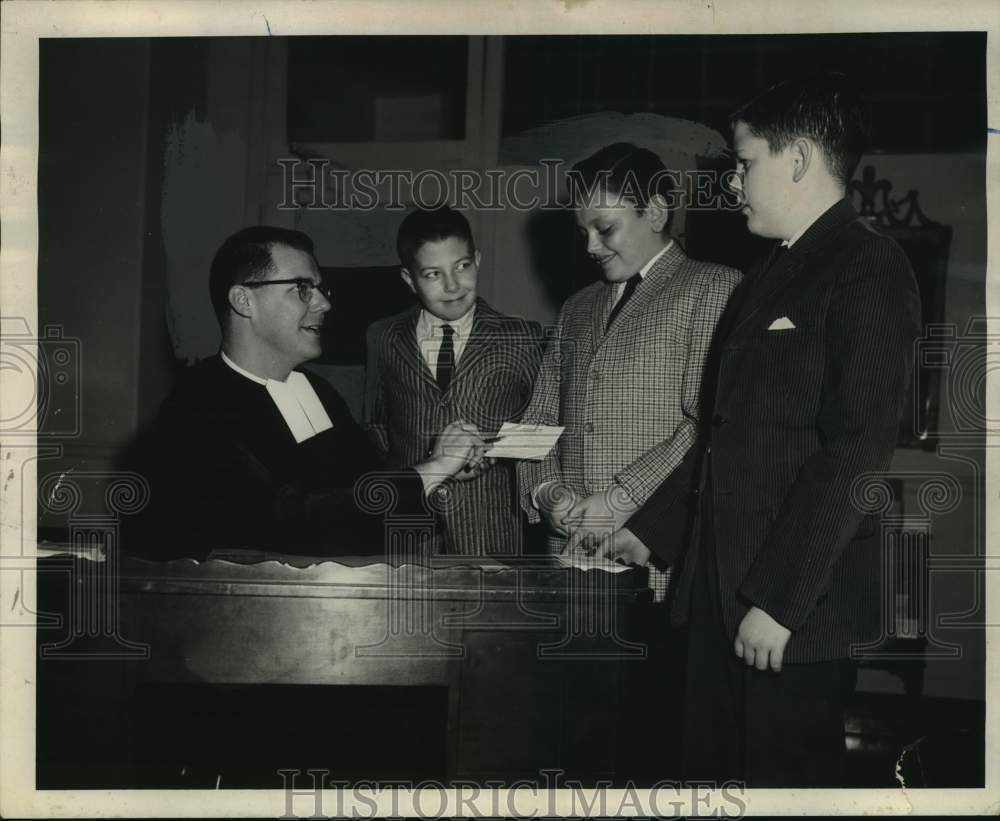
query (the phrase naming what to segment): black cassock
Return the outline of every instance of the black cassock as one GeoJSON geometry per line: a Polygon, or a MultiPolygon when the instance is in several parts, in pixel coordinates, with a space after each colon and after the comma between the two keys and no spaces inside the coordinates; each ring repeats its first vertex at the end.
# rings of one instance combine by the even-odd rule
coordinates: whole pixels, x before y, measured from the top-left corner
{"type": "Polygon", "coordinates": [[[332,427],[298,444],[265,386],[238,374],[217,356],[205,359],[185,372],[163,406],[137,466],[150,482],[152,497],[148,508],[125,530],[125,551],[155,558],[190,557],[203,558],[215,548],[242,548],[324,556],[381,553],[384,546],[384,493],[396,498],[391,510],[432,519],[425,502],[422,481],[413,469],[387,473],[377,452],[336,391],[321,378],[305,373],[332,422],[332,427]],[[367,474],[382,471],[378,486],[361,505],[355,497],[357,481],[367,474]]]}

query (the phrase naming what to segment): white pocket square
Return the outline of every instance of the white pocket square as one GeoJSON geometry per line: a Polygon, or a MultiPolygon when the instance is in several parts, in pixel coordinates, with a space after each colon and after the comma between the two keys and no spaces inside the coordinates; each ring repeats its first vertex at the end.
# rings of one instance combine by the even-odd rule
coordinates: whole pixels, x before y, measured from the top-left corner
{"type": "Polygon", "coordinates": [[[772,331],[787,330],[796,328],[795,324],[786,316],[783,316],[774,320],[769,326],[767,330],[772,331]]]}

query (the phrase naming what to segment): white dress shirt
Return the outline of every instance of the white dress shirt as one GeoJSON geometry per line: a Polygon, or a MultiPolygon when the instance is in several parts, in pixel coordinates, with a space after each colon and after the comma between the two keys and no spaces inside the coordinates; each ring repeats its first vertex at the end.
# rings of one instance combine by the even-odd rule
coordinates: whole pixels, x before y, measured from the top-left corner
{"type": "Polygon", "coordinates": [[[221,360],[238,374],[265,387],[277,407],[294,438],[296,443],[300,443],[332,427],[332,422],[315,391],[305,374],[294,370],[285,381],[262,378],[245,370],[234,363],[225,353],[221,352],[221,360]]]}
{"type": "MultiPolygon", "coordinates": [[[[670,239],[667,244],[644,265],[638,273],[641,279],[644,279],[653,266],[672,245],[674,241],[670,239]]],[[[612,308],[620,300],[628,280],[620,282],[613,283],[614,293],[614,300],[612,304],[612,308]]]]}
{"type": "Polygon", "coordinates": [[[417,322],[416,335],[418,348],[432,375],[436,377],[437,362],[443,336],[442,326],[448,324],[453,328],[454,366],[458,363],[470,336],[473,324],[475,309],[475,304],[466,314],[457,320],[451,321],[444,320],[422,309],[417,322]]]}
{"type": "Polygon", "coordinates": [[[834,203],[830,203],[825,205],[802,224],[800,228],[787,240],[782,241],[781,246],[790,247],[827,211],[831,208],[834,203]]]}

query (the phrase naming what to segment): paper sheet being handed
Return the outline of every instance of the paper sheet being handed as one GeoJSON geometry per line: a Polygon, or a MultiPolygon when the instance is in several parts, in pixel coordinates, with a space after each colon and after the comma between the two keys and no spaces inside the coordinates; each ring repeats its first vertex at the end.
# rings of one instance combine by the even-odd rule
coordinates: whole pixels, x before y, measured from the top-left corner
{"type": "Polygon", "coordinates": [[[564,430],[564,427],[505,422],[498,432],[491,449],[486,454],[491,458],[540,460],[546,457],[564,430]]]}
{"type": "Polygon", "coordinates": [[[618,563],[605,557],[598,559],[579,552],[554,556],[560,565],[583,570],[589,570],[598,569],[606,572],[617,573],[632,569],[629,565],[618,563]]]}

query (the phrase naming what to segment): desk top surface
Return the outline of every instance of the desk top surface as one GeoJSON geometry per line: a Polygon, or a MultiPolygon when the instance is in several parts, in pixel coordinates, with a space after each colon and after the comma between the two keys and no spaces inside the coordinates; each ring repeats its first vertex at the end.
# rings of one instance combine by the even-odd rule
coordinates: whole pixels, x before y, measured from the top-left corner
{"type": "MultiPolygon", "coordinates": [[[[435,556],[422,559],[420,563],[391,564],[375,556],[323,558],[249,552],[212,557],[204,561],[185,559],[157,562],[125,556],[116,565],[121,593],[182,593],[254,595],[380,596],[384,595],[449,597],[470,594],[502,597],[527,594],[561,597],[586,590],[587,595],[617,594],[643,588],[646,575],[632,568],[610,563],[572,562],[558,556],[491,558],[435,556]]],[[[103,558],[85,557],[55,545],[45,545],[44,556],[50,561],[79,559],[96,573],[102,572],[103,558]]]]}

